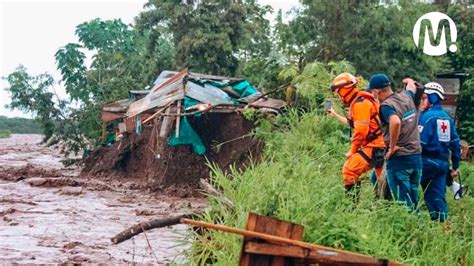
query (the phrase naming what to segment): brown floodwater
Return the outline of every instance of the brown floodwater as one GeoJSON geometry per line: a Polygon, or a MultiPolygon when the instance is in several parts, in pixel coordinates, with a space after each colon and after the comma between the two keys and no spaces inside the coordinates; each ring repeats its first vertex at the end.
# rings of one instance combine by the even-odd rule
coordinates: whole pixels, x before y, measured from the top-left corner
{"type": "Polygon", "coordinates": [[[78,177],[79,169],[73,167],[65,168],[60,161],[62,158],[57,148],[50,148],[40,145],[41,135],[14,135],[7,139],[0,139],[0,262],[5,263],[65,263],[69,262],[116,263],[140,263],[169,264],[173,262],[183,263],[187,261],[183,254],[191,244],[186,238],[186,226],[182,225],[152,230],[117,245],[111,243],[110,238],[127,227],[139,222],[191,212],[204,207],[207,201],[203,198],[182,198],[139,190],[130,189],[126,186],[122,186],[122,180],[102,182],[89,179],[82,180],[78,177]],[[82,181],[79,185],[69,186],[64,182],[50,182],[65,178],[82,181]],[[51,181],[45,183],[46,178],[51,181]]]}

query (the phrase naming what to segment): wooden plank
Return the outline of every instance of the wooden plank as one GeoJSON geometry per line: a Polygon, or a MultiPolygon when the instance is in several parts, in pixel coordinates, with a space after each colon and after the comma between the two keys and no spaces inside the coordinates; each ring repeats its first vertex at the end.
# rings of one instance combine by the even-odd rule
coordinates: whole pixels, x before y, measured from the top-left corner
{"type": "MultiPolygon", "coordinates": [[[[246,241],[250,239],[250,238],[244,236],[243,239],[241,253],[239,264],[241,266],[251,266],[250,262],[251,255],[244,252],[245,248],[246,241]]],[[[258,217],[258,215],[254,213],[250,212],[248,215],[247,220],[245,227],[245,230],[251,231],[255,231],[256,226],[258,217]]]]}
{"type": "Polygon", "coordinates": [[[299,262],[312,264],[333,265],[361,265],[372,266],[386,265],[400,265],[382,260],[375,260],[370,262],[364,261],[357,261],[357,259],[349,259],[345,257],[338,256],[335,252],[321,251],[312,250],[294,246],[290,246],[267,243],[251,242],[247,242],[245,246],[245,252],[251,254],[280,257],[284,256],[299,259],[299,262]]]}
{"type": "MultiPolygon", "coordinates": [[[[281,221],[277,221],[277,227],[276,225],[275,235],[278,236],[286,238],[290,238],[291,236],[293,225],[292,223],[281,221]]],[[[286,257],[285,255],[282,256],[274,256],[272,259],[271,265],[274,266],[284,266],[288,263],[286,262],[292,259],[286,257]]]]}
{"type": "Polygon", "coordinates": [[[255,231],[258,232],[267,234],[271,235],[275,235],[277,223],[278,221],[269,217],[263,216],[258,216],[257,224],[256,227],[255,231]]]}
{"type": "Polygon", "coordinates": [[[263,243],[248,241],[245,246],[245,252],[253,254],[259,254],[275,256],[284,256],[298,258],[306,258],[306,255],[309,255],[309,251],[305,251],[303,248],[294,246],[281,245],[268,243],[263,243]]]}
{"type": "MultiPolygon", "coordinates": [[[[257,215],[257,222],[255,230],[257,232],[273,235],[275,234],[276,230],[277,223],[278,221],[269,217],[257,215]]],[[[260,255],[262,256],[251,256],[251,265],[256,266],[272,266],[273,258],[273,256],[264,256],[260,255]]]]}
{"type": "Polygon", "coordinates": [[[301,241],[303,240],[304,231],[304,227],[301,225],[297,224],[293,224],[292,232],[291,235],[290,239],[301,241]]]}
{"type": "Polygon", "coordinates": [[[176,126],[175,137],[178,138],[179,138],[180,127],[181,115],[181,101],[178,101],[177,105],[177,109],[176,126]]]}
{"type": "Polygon", "coordinates": [[[165,116],[163,117],[160,129],[159,137],[162,138],[164,138],[168,136],[169,128],[170,128],[171,116],[169,116],[169,115],[171,111],[171,107],[168,107],[165,112],[165,116]]]}

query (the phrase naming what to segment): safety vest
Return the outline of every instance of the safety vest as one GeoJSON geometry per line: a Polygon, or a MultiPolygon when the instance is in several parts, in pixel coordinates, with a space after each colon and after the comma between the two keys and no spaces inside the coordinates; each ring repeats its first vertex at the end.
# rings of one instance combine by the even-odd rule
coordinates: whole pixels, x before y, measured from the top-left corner
{"type": "Polygon", "coordinates": [[[367,100],[369,100],[371,104],[372,102],[373,108],[371,111],[374,110],[371,114],[369,122],[369,131],[365,139],[367,143],[369,143],[375,140],[380,136],[382,136],[382,132],[381,123],[379,117],[379,105],[374,98],[372,94],[364,91],[359,91],[355,99],[351,102],[350,109],[351,110],[347,118],[348,123],[352,131],[354,128],[354,120],[352,116],[352,110],[355,103],[367,100]],[[374,123],[376,126],[372,128],[371,127],[374,123]]]}

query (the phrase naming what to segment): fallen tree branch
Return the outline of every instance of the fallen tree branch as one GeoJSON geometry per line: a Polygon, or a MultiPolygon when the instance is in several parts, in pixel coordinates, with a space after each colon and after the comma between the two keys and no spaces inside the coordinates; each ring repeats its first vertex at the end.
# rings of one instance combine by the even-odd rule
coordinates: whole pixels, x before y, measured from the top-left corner
{"type": "MultiPolygon", "coordinates": [[[[111,243],[118,244],[127,240],[146,231],[151,230],[156,228],[160,228],[174,225],[179,224],[182,218],[192,218],[192,217],[200,214],[200,212],[195,213],[190,213],[172,217],[151,220],[146,222],[142,222],[134,225],[124,230],[111,238],[111,243]]],[[[214,196],[221,202],[229,207],[234,208],[234,204],[230,200],[224,196],[215,188],[205,180],[201,178],[200,182],[201,188],[205,191],[210,195],[214,196]]]]}
{"type": "Polygon", "coordinates": [[[111,238],[111,243],[118,244],[131,238],[141,233],[152,229],[175,225],[180,223],[180,219],[185,218],[190,218],[196,214],[191,213],[189,214],[185,214],[177,216],[159,219],[151,220],[146,222],[142,222],[134,225],[124,230],[111,238]]]}
{"type": "Polygon", "coordinates": [[[221,202],[228,207],[233,208],[234,208],[234,206],[233,202],[226,197],[214,187],[204,179],[200,179],[200,185],[202,189],[210,195],[214,196],[215,197],[221,202]]]}

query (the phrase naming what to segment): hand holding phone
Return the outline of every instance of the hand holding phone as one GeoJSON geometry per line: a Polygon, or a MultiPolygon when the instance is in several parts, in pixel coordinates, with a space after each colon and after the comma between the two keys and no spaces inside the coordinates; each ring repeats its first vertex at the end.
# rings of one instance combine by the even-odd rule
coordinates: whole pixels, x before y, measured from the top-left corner
{"type": "Polygon", "coordinates": [[[327,99],[325,102],[325,111],[329,113],[331,110],[332,105],[331,101],[327,99]]]}

